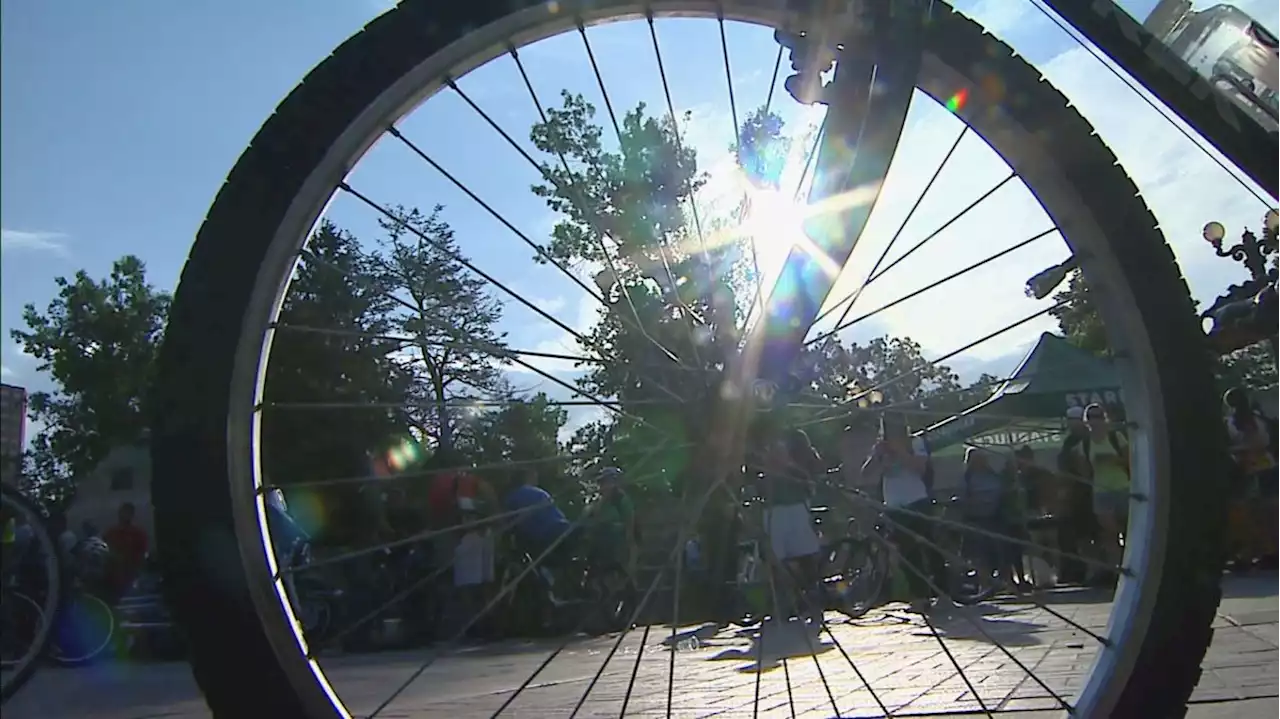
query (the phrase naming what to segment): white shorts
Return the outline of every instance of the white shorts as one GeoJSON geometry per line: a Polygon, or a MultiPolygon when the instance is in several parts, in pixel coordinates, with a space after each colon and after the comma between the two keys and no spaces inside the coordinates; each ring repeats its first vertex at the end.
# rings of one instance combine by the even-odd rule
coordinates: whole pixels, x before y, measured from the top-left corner
{"type": "Polygon", "coordinates": [[[812,523],[808,505],[803,503],[774,506],[766,510],[764,517],[765,526],[773,553],[779,561],[816,554],[820,551],[821,545],[812,523]]]}
{"type": "Polygon", "coordinates": [[[494,557],[493,536],[487,532],[482,533],[473,531],[462,536],[454,551],[454,586],[460,587],[486,584],[494,580],[494,557]]]}

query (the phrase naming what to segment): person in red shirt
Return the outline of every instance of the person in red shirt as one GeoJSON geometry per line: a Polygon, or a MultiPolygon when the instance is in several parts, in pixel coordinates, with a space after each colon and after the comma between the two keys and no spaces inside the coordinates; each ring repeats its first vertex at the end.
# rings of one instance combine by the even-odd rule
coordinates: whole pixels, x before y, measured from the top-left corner
{"type": "Polygon", "coordinates": [[[149,539],[146,531],[134,524],[136,508],[131,502],[121,503],[116,524],[105,531],[103,538],[111,552],[113,569],[111,576],[112,588],[119,594],[125,592],[141,571],[149,548],[149,539]]]}
{"type": "Polygon", "coordinates": [[[496,507],[496,496],[491,486],[481,478],[463,468],[440,472],[433,476],[428,496],[428,501],[432,525],[438,528],[454,527],[460,522],[462,514],[486,514],[496,507]]]}

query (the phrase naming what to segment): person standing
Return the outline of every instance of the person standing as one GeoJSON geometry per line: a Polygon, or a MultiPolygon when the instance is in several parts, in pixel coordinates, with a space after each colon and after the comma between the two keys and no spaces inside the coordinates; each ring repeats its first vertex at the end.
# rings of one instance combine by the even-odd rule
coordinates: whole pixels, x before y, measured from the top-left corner
{"type": "Polygon", "coordinates": [[[963,481],[963,515],[965,523],[981,531],[967,533],[964,542],[974,550],[971,557],[979,561],[983,571],[995,571],[1001,569],[1003,564],[1002,541],[993,535],[1003,535],[1005,529],[1001,512],[1004,495],[1006,491],[1006,479],[992,466],[990,457],[980,447],[968,446],[965,451],[963,481]]]}
{"type": "Polygon", "coordinates": [[[1127,529],[1131,489],[1128,436],[1121,430],[1113,426],[1105,409],[1100,404],[1092,404],[1085,408],[1085,420],[1088,430],[1084,442],[1093,488],[1092,498],[1097,530],[1095,538],[1100,559],[1110,568],[1095,574],[1098,582],[1111,582],[1118,576],[1116,572],[1121,564],[1123,551],[1123,535],[1127,529]]]}
{"type": "Polygon", "coordinates": [[[800,602],[786,609],[797,614],[807,613],[812,619],[820,616],[821,604],[814,591],[820,582],[820,541],[814,529],[810,506],[814,475],[821,470],[821,462],[807,435],[802,430],[794,430],[772,444],[765,465],[762,488],[765,502],[764,525],[774,560],[795,578],[795,582],[784,582],[800,602]]]}
{"type": "Polygon", "coordinates": [[[113,589],[118,596],[128,589],[141,571],[145,561],[149,547],[149,538],[146,531],[135,525],[136,507],[132,502],[124,502],[119,506],[116,524],[106,530],[103,537],[110,551],[112,568],[109,580],[113,589]]]}
{"type": "Polygon", "coordinates": [[[1223,402],[1227,413],[1226,424],[1232,458],[1240,479],[1235,494],[1237,507],[1235,524],[1245,524],[1248,530],[1241,533],[1249,538],[1243,543],[1248,545],[1236,559],[1242,565],[1256,562],[1261,565],[1275,567],[1277,534],[1280,530],[1277,520],[1277,460],[1274,453],[1276,437],[1272,436],[1273,429],[1264,414],[1252,404],[1246,391],[1241,388],[1233,388],[1224,393],[1223,402]]]}
{"type": "Polygon", "coordinates": [[[937,594],[935,587],[945,593],[946,570],[944,556],[936,550],[932,520],[933,506],[929,491],[930,459],[927,446],[922,438],[912,438],[905,422],[895,417],[884,416],[881,420],[880,437],[862,468],[864,479],[879,483],[888,519],[912,598],[912,608],[920,614],[930,609],[937,594]]]}
{"type": "Polygon", "coordinates": [[[1045,552],[1042,548],[1061,550],[1058,525],[1055,519],[1064,516],[1069,491],[1072,485],[1050,470],[1037,464],[1034,451],[1029,445],[1023,445],[1014,453],[1015,480],[1025,493],[1026,521],[1024,525],[1026,531],[1025,538],[1031,542],[1031,548],[1023,547],[1022,555],[1029,557],[1030,574],[1027,578],[1031,586],[1044,585],[1052,579],[1053,567],[1061,565],[1061,555],[1045,552]],[[1045,516],[1051,518],[1048,522],[1044,521],[1045,516]]]}
{"type": "Polygon", "coordinates": [[[1095,523],[1092,504],[1092,480],[1090,467],[1084,448],[1088,431],[1084,421],[1084,407],[1074,406],[1067,410],[1063,443],[1058,453],[1056,464],[1061,483],[1058,526],[1059,546],[1062,553],[1059,568],[1059,577],[1064,584],[1084,584],[1088,568],[1081,559],[1091,549],[1095,523]]]}

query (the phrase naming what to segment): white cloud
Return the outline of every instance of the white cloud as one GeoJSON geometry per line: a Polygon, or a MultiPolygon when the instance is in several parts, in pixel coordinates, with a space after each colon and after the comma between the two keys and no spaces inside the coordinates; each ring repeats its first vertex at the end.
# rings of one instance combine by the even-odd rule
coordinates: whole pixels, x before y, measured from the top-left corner
{"type": "MultiPolygon", "coordinates": [[[[562,296],[546,300],[534,300],[537,305],[581,335],[585,335],[594,327],[599,317],[600,302],[579,289],[573,300],[562,296]],[[568,317],[564,316],[571,310],[573,314],[568,317]]],[[[532,346],[516,346],[513,348],[576,357],[584,357],[590,354],[582,348],[572,334],[543,320],[544,332],[550,336],[534,342],[532,346]]],[[[573,361],[556,358],[525,356],[523,362],[544,372],[559,374],[575,374],[584,370],[573,361]]],[[[511,370],[518,373],[537,374],[524,365],[512,364],[511,370]]],[[[592,273],[591,268],[582,267],[574,272],[581,278],[588,278],[592,273]]]]}
{"type": "Polygon", "coordinates": [[[25,352],[21,344],[14,342],[8,342],[4,348],[0,362],[0,377],[6,380],[15,380],[26,374],[22,368],[35,362],[35,358],[25,352]]]}
{"type": "Polygon", "coordinates": [[[5,252],[18,251],[50,252],[60,255],[66,255],[65,241],[68,235],[59,232],[14,230],[5,228],[0,230],[0,250],[5,252]]]}
{"type": "Polygon", "coordinates": [[[606,419],[612,413],[603,407],[598,406],[582,407],[584,406],[568,407],[568,418],[566,422],[561,428],[558,434],[559,439],[562,443],[567,441],[578,429],[588,424],[606,419]]]}

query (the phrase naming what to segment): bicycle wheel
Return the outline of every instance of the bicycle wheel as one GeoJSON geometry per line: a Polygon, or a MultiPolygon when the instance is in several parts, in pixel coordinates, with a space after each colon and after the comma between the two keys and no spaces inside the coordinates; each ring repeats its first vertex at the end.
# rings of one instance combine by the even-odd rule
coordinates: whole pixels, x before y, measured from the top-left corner
{"type": "Polygon", "coordinates": [[[48,654],[55,663],[63,667],[76,667],[88,664],[99,658],[111,646],[116,624],[114,612],[106,602],[95,595],[84,592],[77,592],[67,599],[60,611],[55,638],[50,645],[48,654]]]}
{"type": "Polygon", "coordinates": [[[14,541],[4,545],[2,600],[4,635],[0,640],[5,648],[0,683],[0,701],[7,700],[27,682],[35,671],[38,661],[52,641],[54,624],[63,598],[64,577],[60,555],[39,508],[10,485],[2,485],[0,491],[0,520],[7,524],[13,521],[14,541]]]}
{"type": "Polygon", "coordinates": [[[968,538],[961,540],[956,552],[955,563],[949,563],[949,596],[957,605],[970,606],[984,602],[994,597],[1000,588],[995,575],[995,569],[987,565],[988,563],[972,558],[972,554],[966,551],[966,544],[972,544],[972,540],[968,538]]]}
{"type": "Polygon", "coordinates": [[[858,619],[867,614],[881,600],[885,581],[889,573],[889,558],[879,544],[867,540],[853,539],[843,539],[830,555],[830,567],[839,571],[839,579],[834,582],[828,581],[828,590],[837,599],[834,608],[850,619],[858,619]]]}
{"type": "MultiPolygon", "coordinates": [[[[345,716],[347,711],[286,602],[262,518],[264,480],[257,469],[266,367],[287,323],[275,322],[302,246],[336,188],[375,208],[380,206],[343,179],[358,160],[404,113],[443,85],[459,92],[455,79],[506,51],[575,28],[641,15],[718,18],[784,29],[805,18],[772,1],[518,4],[480,1],[461,5],[409,0],[367,26],[309,75],[267,122],[233,170],[199,233],[175,299],[160,361],[158,414],[152,434],[157,532],[174,610],[190,635],[194,673],[215,715],[345,716]]],[[[1221,499],[1203,481],[1226,457],[1221,427],[1205,409],[1216,402],[1186,286],[1147,208],[1109,149],[1059,93],[1008,47],[940,4],[923,29],[919,72],[911,78],[924,96],[949,105],[954,115],[997,150],[1055,223],[1091,283],[1118,357],[1133,450],[1133,496],[1124,572],[1092,669],[1070,701],[1027,668],[1026,672],[1052,695],[1052,706],[1086,716],[1176,716],[1195,685],[1217,603],[1221,499]]],[[[678,674],[673,651],[665,700],[670,713],[678,674]]],[[[690,390],[671,401],[693,407],[709,397],[690,390]]],[[[676,560],[672,623],[677,626],[681,573],[676,560]]],[[[967,676],[940,633],[933,632],[962,680],[967,676]]],[[[541,668],[514,691],[497,692],[508,705],[528,687],[541,668]]],[[[776,382],[754,386],[757,399],[773,398],[776,382]]],[[[404,690],[408,681],[372,707],[376,714],[404,690]]],[[[1005,701],[985,699],[968,684],[982,711],[1005,701]]],[[[629,312],[626,292],[612,307],[620,314],[629,312]]],[[[663,256],[652,260],[661,287],[663,256]]],[[[434,653],[410,678],[418,676],[440,655],[434,653]]],[[[867,690],[886,714],[889,710],[868,683],[867,690]]],[[[554,157],[541,167],[551,176],[558,165],[554,157]]],[[[640,651],[625,697],[639,674],[640,651]]],[[[398,127],[390,137],[409,143],[398,127]]]]}

